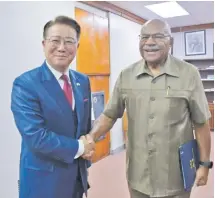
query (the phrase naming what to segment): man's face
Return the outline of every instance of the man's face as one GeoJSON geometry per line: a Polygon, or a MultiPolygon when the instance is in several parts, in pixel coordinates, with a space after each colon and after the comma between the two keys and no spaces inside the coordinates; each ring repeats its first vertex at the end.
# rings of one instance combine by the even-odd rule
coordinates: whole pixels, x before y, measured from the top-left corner
{"type": "Polygon", "coordinates": [[[149,24],[142,28],[140,36],[140,41],[139,46],[140,52],[144,60],[145,58],[146,62],[153,64],[158,64],[162,62],[167,56],[169,52],[171,45],[172,40],[171,39],[170,35],[168,35],[166,30],[165,28],[161,26],[159,28],[159,24],[157,27],[155,24],[149,24]]]}
{"type": "Polygon", "coordinates": [[[43,46],[46,58],[49,64],[57,70],[63,72],[65,71],[73,60],[75,58],[78,46],[77,34],[75,30],[71,27],[67,25],[59,24],[55,24],[48,29],[47,34],[45,40],[43,40],[43,46]]]}

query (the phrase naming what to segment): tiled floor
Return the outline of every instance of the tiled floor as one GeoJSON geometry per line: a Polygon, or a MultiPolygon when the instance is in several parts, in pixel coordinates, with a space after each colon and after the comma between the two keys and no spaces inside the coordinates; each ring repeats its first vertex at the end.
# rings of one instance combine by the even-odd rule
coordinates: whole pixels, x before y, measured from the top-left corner
{"type": "MultiPolygon", "coordinates": [[[[92,166],[89,171],[89,181],[91,185],[91,189],[89,191],[89,198],[129,198],[129,194],[128,192],[125,174],[125,151],[122,152],[114,155],[111,155],[107,157],[92,165],[92,166]]],[[[214,184],[214,180],[213,176],[214,176],[213,168],[210,172],[210,173],[207,186],[203,187],[199,187],[193,190],[192,193],[191,198],[214,198],[214,190],[213,186],[214,184]]],[[[213,132],[212,135],[212,151],[214,150],[213,143],[213,132]]],[[[214,153],[213,151],[211,154],[213,160],[214,153]]]]}

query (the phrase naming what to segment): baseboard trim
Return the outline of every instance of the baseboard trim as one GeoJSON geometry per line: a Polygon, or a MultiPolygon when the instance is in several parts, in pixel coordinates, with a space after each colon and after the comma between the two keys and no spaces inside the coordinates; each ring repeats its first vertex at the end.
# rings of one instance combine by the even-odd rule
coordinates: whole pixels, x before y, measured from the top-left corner
{"type": "Polygon", "coordinates": [[[110,151],[110,154],[113,155],[121,152],[124,151],[125,147],[125,144],[124,144],[120,146],[115,149],[110,151]]]}

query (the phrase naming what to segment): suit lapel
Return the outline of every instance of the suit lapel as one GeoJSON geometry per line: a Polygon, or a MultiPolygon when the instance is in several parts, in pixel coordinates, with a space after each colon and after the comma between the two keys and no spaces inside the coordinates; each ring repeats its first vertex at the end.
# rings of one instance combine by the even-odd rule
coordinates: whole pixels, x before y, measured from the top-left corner
{"type": "Polygon", "coordinates": [[[62,110],[65,116],[65,118],[70,118],[72,115],[72,110],[61,88],[57,80],[47,66],[45,62],[42,67],[42,82],[45,88],[51,97],[57,104],[62,110]]]}
{"type": "MultiPolygon", "coordinates": [[[[83,96],[82,91],[83,89],[81,84],[73,71],[70,70],[70,77],[72,85],[73,91],[75,102],[75,106],[78,120],[78,124],[80,125],[83,115],[84,110],[83,107],[84,109],[83,103],[84,105],[83,100],[83,96]]],[[[77,132],[77,137],[79,136],[79,132],[77,132]]]]}

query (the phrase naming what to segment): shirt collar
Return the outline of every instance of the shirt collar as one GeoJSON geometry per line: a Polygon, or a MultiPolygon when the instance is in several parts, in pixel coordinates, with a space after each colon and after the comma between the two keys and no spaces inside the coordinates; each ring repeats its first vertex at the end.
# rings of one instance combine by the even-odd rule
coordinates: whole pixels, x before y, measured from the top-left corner
{"type": "MultiPolygon", "coordinates": [[[[162,64],[163,72],[161,73],[165,73],[172,76],[179,77],[179,72],[177,67],[171,55],[168,55],[167,59],[163,65],[162,64]]],[[[139,67],[137,71],[136,76],[138,76],[142,74],[149,74],[150,71],[149,70],[146,64],[145,60],[141,60],[143,61],[140,61],[138,67],[139,67]]]]}
{"type": "Polygon", "coordinates": [[[69,68],[67,69],[65,73],[62,73],[56,70],[49,64],[47,60],[46,59],[46,63],[48,67],[57,80],[59,80],[63,74],[67,75],[67,76],[70,82],[69,68]]]}

